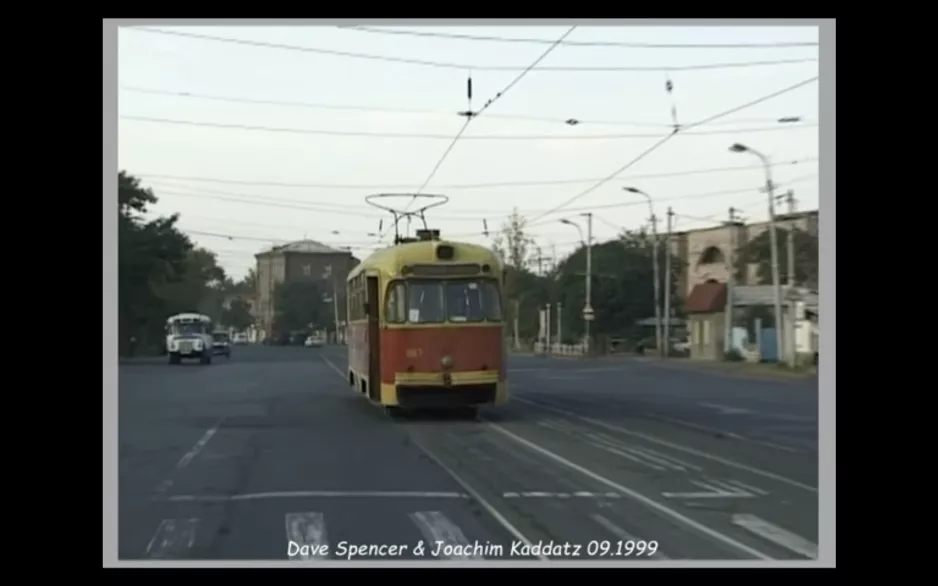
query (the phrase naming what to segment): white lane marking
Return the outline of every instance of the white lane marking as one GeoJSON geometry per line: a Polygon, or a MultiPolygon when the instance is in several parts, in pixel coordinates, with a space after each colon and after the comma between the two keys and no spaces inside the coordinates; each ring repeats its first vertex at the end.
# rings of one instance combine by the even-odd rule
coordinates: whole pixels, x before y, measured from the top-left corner
{"type": "Polygon", "coordinates": [[[737,440],[749,442],[784,451],[795,453],[799,453],[804,451],[793,447],[763,440],[756,439],[748,437],[732,432],[717,429],[685,421],[681,419],[647,413],[642,413],[645,417],[683,426],[695,430],[710,434],[717,434],[737,440]]]}
{"type": "Polygon", "coordinates": [[[734,539],[700,523],[644,495],[600,475],[511,432],[497,424],[487,423],[488,427],[502,434],[518,443],[592,479],[618,491],[625,496],[637,501],[682,524],[757,559],[771,560],[771,557],[734,539]]]}
{"type": "Polygon", "coordinates": [[[330,360],[324,356],[319,357],[343,379],[347,379],[348,373],[344,373],[330,360]]]}
{"type": "Polygon", "coordinates": [[[692,464],[677,458],[645,447],[641,448],[635,448],[635,450],[644,453],[652,454],[664,460],[672,462],[685,469],[701,472],[703,468],[699,466],[692,464]]]}
{"type": "MultiPolygon", "coordinates": [[[[411,442],[422,451],[425,455],[445,472],[460,486],[469,494],[472,499],[483,508],[504,528],[513,536],[527,546],[532,547],[533,543],[523,534],[489,502],[476,490],[432,452],[428,449],[415,437],[411,435],[411,442]]],[[[538,559],[542,561],[549,561],[549,557],[538,553],[538,559]]]]}
{"type": "Polygon", "coordinates": [[[650,442],[702,458],[768,478],[815,493],[819,492],[817,488],[780,475],[743,464],[722,457],[668,441],[646,434],[628,429],[550,405],[521,398],[515,397],[513,401],[524,403],[589,423],[593,425],[635,437],[638,437],[650,442]]]}
{"type": "MultiPolygon", "coordinates": [[[[603,434],[581,431],[581,433],[594,441],[593,445],[607,449],[605,446],[626,452],[647,460],[653,464],[644,463],[650,465],[657,470],[662,470],[669,469],[684,472],[689,468],[697,471],[701,471],[701,468],[664,455],[646,448],[640,448],[636,446],[630,446],[610,436],[603,434]]],[[[622,454],[618,451],[614,453],[622,454]]]]}
{"type": "MultiPolygon", "coordinates": [[[[622,541],[630,541],[634,542],[641,541],[620,527],[610,520],[598,514],[592,514],[591,516],[593,520],[622,541]]],[[[660,560],[666,560],[671,559],[659,551],[648,557],[660,560]]]]}
{"type": "Polygon", "coordinates": [[[810,541],[796,534],[751,514],[734,514],[732,518],[733,523],[763,538],[791,551],[812,559],[817,559],[817,545],[810,541]]]}
{"type": "Polygon", "coordinates": [[[714,484],[695,481],[690,482],[696,486],[705,490],[705,492],[665,492],[661,493],[664,498],[675,499],[696,499],[719,498],[752,498],[756,496],[740,488],[726,485],[718,485],[714,480],[714,484]]]}
{"type": "Polygon", "coordinates": [[[161,522],[147,546],[146,555],[151,558],[158,559],[180,559],[194,545],[199,519],[193,518],[189,519],[165,519],[161,522]]]}
{"type": "Polygon", "coordinates": [[[300,560],[307,561],[328,559],[328,544],[325,523],[322,513],[317,512],[305,512],[301,513],[289,513],[285,515],[285,522],[287,545],[287,557],[292,560],[300,560]]]}
{"type": "Polygon", "coordinates": [[[171,502],[222,502],[285,499],[320,498],[406,498],[465,499],[471,498],[468,494],[456,492],[408,491],[280,491],[231,495],[173,495],[156,499],[171,502]]]}
{"type": "Polygon", "coordinates": [[[469,542],[458,526],[452,523],[443,513],[436,511],[420,511],[409,515],[428,542],[428,549],[433,552],[442,541],[442,546],[438,558],[449,560],[483,560],[484,557],[473,552],[474,547],[469,542]]]}
{"type": "Polygon", "coordinates": [[[524,492],[506,492],[502,494],[502,498],[557,498],[564,499],[568,498],[617,499],[622,497],[621,494],[613,492],[592,492],[588,491],[558,492],[528,491],[524,492]]]}
{"type": "Polygon", "coordinates": [[[755,414],[752,410],[710,403],[701,402],[697,405],[718,411],[722,414],[728,415],[749,414],[755,414]]]}
{"type": "Polygon", "coordinates": [[[721,485],[727,488],[735,490],[740,488],[756,495],[763,496],[768,496],[769,492],[737,480],[727,480],[726,482],[720,481],[713,481],[716,485],[721,485]]]}
{"type": "Polygon", "coordinates": [[[656,471],[663,472],[670,468],[683,471],[684,469],[669,462],[662,462],[625,445],[608,436],[586,432],[569,423],[552,420],[536,422],[541,426],[579,439],[581,436],[587,438],[586,442],[593,446],[656,471]]]}
{"type": "MultiPolygon", "coordinates": [[[[206,431],[203,435],[193,446],[190,450],[185,453],[175,465],[175,472],[181,470],[190,464],[193,459],[203,450],[209,441],[218,431],[225,418],[221,418],[215,425],[206,431]]],[[[164,493],[172,487],[174,482],[172,478],[167,478],[158,485],[155,490],[156,493],[164,493]]]]}
{"type": "Polygon", "coordinates": [[[623,446],[622,449],[627,450],[632,453],[637,454],[653,462],[655,462],[667,468],[674,470],[683,472],[687,470],[684,466],[667,460],[663,458],[654,456],[652,451],[632,446],[627,447],[623,446]]]}

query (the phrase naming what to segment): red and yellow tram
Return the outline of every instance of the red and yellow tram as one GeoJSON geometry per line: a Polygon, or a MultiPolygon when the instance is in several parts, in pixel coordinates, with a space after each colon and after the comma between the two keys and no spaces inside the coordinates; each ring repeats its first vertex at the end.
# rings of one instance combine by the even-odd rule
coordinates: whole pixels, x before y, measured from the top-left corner
{"type": "Polygon", "coordinates": [[[478,245],[440,240],[438,230],[420,230],[415,238],[375,252],[352,271],[347,279],[348,319],[349,384],[374,403],[390,408],[449,408],[472,409],[487,405],[504,405],[508,399],[506,352],[502,303],[503,270],[500,259],[493,251],[478,245]]]}

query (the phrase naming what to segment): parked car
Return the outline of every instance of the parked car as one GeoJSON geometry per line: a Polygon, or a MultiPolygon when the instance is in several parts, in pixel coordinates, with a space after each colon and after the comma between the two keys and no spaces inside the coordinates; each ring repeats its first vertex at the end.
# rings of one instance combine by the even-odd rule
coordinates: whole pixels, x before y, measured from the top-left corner
{"type": "Polygon", "coordinates": [[[321,334],[314,334],[309,336],[308,336],[304,342],[304,346],[309,347],[313,347],[317,348],[323,346],[325,342],[324,336],[321,334]]]}

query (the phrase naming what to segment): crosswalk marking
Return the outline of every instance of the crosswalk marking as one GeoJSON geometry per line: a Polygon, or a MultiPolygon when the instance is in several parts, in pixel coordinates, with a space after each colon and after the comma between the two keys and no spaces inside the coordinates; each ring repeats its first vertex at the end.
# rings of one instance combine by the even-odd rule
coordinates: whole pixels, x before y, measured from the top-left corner
{"type": "Polygon", "coordinates": [[[812,559],[816,559],[818,554],[818,545],[800,536],[751,514],[734,514],[731,520],[734,524],[791,551],[812,559]]]}
{"type": "Polygon", "coordinates": [[[158,559],[179,559],[185,556],[188,550],[195,544],[196,532],[199,523],[199,519],[163,519],[146,547],[146,555],[151,558],[158,559]]]}
{"type": "MultiPolygon", "coordinates": [[[[475,534],[473,540],[468,539],[461,528],[440,511],[416,511],[400,515],[401,521],[406,517],[423,538],[427,555],[423,558],[463,561],[486,559],[486,555],[498,557],[504,553],[493,553],[499,546],[475,534]]],[[[327,516],[321,512],[288,512],[284,516],[285,540],[282,558],[299,561],[326,561],[334,558],[327,530],[327,516]]],[[[197,518],[162,519],[146,549],[146,557],[153,559],[181,559],[190,558],[201,521],[197,518]]],[[[780,546],[808,557],[816,558],[818,546],[797,535],[752,515],[736,514],[731,518],[734,524],[780,546]]],[[[596,539],[600,539],[603,531],[624,541],[637,541],[633,534],[622,528],[605,515],[593,514],[583,520],[593,524],[596,539]]],[[[536,495],[541,497],[574,496],[601,498],[603,493],[572,493],[516,493],[519,497],[536,495]]],[[[417,531],[408,537],[405,533],[400,536],[400,542],[415,543],[417,531]]],[[[669,559],[659,552],[653,559],[669,559]]],[[[505,544],[503,552],[509,551],[505,544]]]]}
{"type": "Polygon", "coordinates": [[[416,524],[428,542],[428,546],[433,546],[439,542],[443,542],[443,546],[440,551],[440,558],[450,560],[479,560],[485,558],[472,553],[464,553],[457,550],[463,550],[467,552],[472,549],[469,542],[458,526],[452,523],[443,513],[436,511],[423,511],[410,514],[411,518],[416,524]]]}
{"type": "Polygon", "coordinates": [[[285,517],[288,558],[306,561],[328,559],[327,548],[328,544],[324,518],[322,514],[317,512],[303,512],[299,513],[288,513],[285,517]]]}

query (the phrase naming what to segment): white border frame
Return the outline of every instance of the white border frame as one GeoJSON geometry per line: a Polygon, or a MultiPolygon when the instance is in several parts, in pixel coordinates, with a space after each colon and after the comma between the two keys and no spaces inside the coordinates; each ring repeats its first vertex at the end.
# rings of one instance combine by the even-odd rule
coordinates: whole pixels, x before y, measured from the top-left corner
{"type": "Polygon", "coordinates": [[[290,561],[215,562],[211,561],[118,561],[118,407],[117,294],[117,204],[118,78],[118,27],[152,25],[343,25],[362,24],[363,20],[375,25],[525,25],[664,26],[706,25],[711,26],[819,26],[819,151],[822,162],[819,178],[819,221],[825,244],[820,251],[820,301],[824,332],[820,343],[824,358],[818,374],[819,430],[818,559],[813,561],[730,561],[710,562],[692,561],[640,562],[493,562],[485,567],[542,567],[546,565],[582,567],[836,567],[836,420],[835,416],[836,322],[835,296],[836,246],[835,206],[836,194],[835,168],[836,20],[832,19],[578,19],[571,20],[542,19],[145,19],[103,19],[103,280],[103,537],[103,567],[338,567],[480,567],[479,562],[333,562],[306,564],[290,561]]]}

